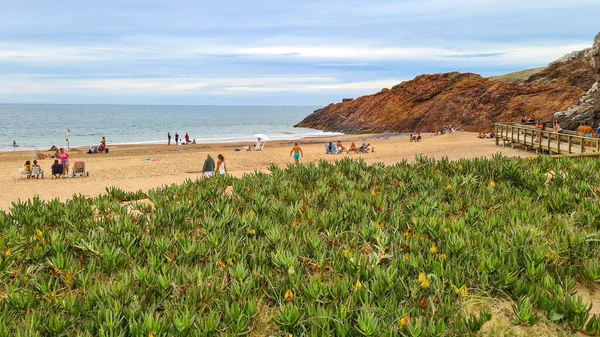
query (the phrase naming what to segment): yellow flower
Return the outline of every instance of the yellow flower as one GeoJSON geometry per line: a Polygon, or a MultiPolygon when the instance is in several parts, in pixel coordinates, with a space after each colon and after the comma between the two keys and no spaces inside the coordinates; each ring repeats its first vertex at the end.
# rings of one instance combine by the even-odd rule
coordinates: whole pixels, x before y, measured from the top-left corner
{"type": "Polygon", "coordinates": [[[297,224],[295,220],[294,220],[291,225],[292,229],[296,227],[297,224]]]}
{"type": "Polygon", "coordinates": [[[371,195],[374,196],[376,196],[376,193],[374,189],[371,190],[371,195]]]}
{"type": "Polygon", "coordinates": [[[406,314],[400,319],[400,325],[403,329],[407,327],[409,320],[409,316],[410,315],[406,314]]]}
{"type": "Polygon", "coordinates": [[[440,256],[440,257],[442,260],[446,260],[447,256],[445,253],[442,253],[440,256]]]}
{"type": "Polygon", "coordinates": [[[5,254],[6,257],[10,257],[11,255],[11,248],[8,248],[8,249],[5,254]]]}
{"type": "Polygon", "coordinates": [[[450,184],[448,184],[447,187],[448,190],[452,189],[452,185],[450,184]]]}
{"type": "Polygon", "coordinates": [[[460,171],[464,170],[463,169],[462,165],[459,165],[458,170],[460,171]]]}
{"type": "Polygon", "coordinates": [[[449,229],[445,227],[444,227],[443,231],[445,232],[443,233],[448,233],[449,231],[449,229]]]}
{"type": "Polygon", "coordinates": [[[154,337],[154,335],[151,331],[149,332],[148,333],[148,337],[154,337]]]}
{"type": "Polygon", "coordinates": [[[349,251],[346,249],[344,249],[343,252],[343,256],[346,258],[350,257],[349,256],[349,251]]]}
{"type": "Polygon", "coordinates": [[[494,181],[492,181],[494,180],[490,181],[489,186],[490,184],[490,187],[494,188],[496,185],[494,181]]]}
{"type": "Polygon", "coordinates": [[[435,244],[433,242],[430,249],[429,249],[432,254],[438,253],[437,252],[437,248],[435,244]]]}
{"type": "Polygon", "coordinates": [[[292,301],[294,297],[292,290],[288,289],[285,294],[284,297],[285,302],[288,303],[292,301]]]}
{"type": "Polygon", "coordinates": [[[363,287],[361,282],[359,281],[361,280],[357,280],[354,286],[353,285],[353,290],[356,291],[360,291],[362,288],[363,287]]]}
{"type": "Polygon", "coordinates": [[[404,254],[404,258],[407,260],[411,259],[410,258],[410,254],[409,253],[405,253],[407,254],[404,254]]]}
{"type": "Polygon", "coordinates": [[[248,233],[250,236],[254,236],[256,233],[255,229],[250,229],[248,233]]]}
{"type": "Polygon", "coordinates": [[[462,297],[464,297],[468,295],[468,290],[465,283],[460,288],[458,288],[454,286],[453,287],[456,294],[462,297]]]}
{"type": "Polygon", "coordinates": [[[233,259],[232,258],[228,258],[227,260],[227,264],[231,266],[232,264],[233,266],[233,259]]]}
{"type": "Polygon", "coordinates": [[[548,251],[547,253],[546,251],[545,257],[550,261],[551,261],[555,260],[556,256],[553,252],[548,251]]]}
{"type": "Polygon", "coordinates": [[[422,289],[426,289],[429,288],[429,282],[427,277],[426,274],[421,272],[419,275],[419,276],[418,280],[422,289]]]}
{"type": "Polygon", "coordinates": [[[287,337],[292,337],[294,336],[290,333],[288,333],[284,336],[287,337]]]}

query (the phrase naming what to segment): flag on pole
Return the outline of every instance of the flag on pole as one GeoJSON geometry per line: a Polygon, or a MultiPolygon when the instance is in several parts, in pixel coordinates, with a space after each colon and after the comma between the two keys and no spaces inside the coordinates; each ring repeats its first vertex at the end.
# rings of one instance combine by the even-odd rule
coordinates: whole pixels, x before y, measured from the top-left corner
{"type": "Polygon", "coordinates": [[[67,131],[70,135],[71,132],[69,128],[67,128],[67,131]]]}

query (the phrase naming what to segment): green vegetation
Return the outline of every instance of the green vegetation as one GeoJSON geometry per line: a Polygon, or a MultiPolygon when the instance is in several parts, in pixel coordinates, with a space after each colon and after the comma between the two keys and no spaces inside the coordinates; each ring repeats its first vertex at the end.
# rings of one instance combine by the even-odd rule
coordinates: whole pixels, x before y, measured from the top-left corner
{"type": "Polygon", "coordinates": [[[464,311],[463,303],[473,296],[503,297],[513,302],[512,325],[529,326],[552,321],[565,329],[600,332],[600,318],[589,314],[591,304],[574,292],[576,285],[600,281],[598,226],[600,222],[599,174],[600,161],[540,158],[533,160],[509,159],[497,156],[489,160],[434,161],[419,157],[413,165],[405,162],[389,167],[344,159],[339,162],[271,167],[270,174],[256,173],[239,178],[226,177],[188,182],[143,193],[127,193],[115,188],[93,199],[77,196],[65,203],[36,200],[13,204],[10,215],[0,211],[0,336],[233,336],[246,334],[292,336],[462,336],[478,332],[493,316],[489,307],[464,311]],[[233,192],[223,193],[231,185],[233,192]]]}
{"type": "Polygon", "coordinates": [[[487,77],[491,80],[496,81],[501,81],[517,83],[522,83],[526,80],[532,75],[541,71],[545,69],[545,67],[540,67],[542,68],[537,68],[520,71],[502,75],[487,77]]]}

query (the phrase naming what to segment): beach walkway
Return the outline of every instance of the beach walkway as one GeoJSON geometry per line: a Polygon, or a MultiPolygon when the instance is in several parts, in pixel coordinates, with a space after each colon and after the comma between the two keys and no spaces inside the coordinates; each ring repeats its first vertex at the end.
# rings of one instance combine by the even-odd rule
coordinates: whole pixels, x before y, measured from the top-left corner
{"type": "Polygon", "coordinates": [[[505,146],[509,145],[513,148],[516,146],[523,147],[529,150],[536,150],[536,152],[550,155],[569,156],[600,156],[600,138],[587,138],[575,135],[568,131],[559,133],[545,130],[536,130],[535,126],[523,125],[519,123],[496,123],[494,126],[496,145],[500,145],[505,146]]]}

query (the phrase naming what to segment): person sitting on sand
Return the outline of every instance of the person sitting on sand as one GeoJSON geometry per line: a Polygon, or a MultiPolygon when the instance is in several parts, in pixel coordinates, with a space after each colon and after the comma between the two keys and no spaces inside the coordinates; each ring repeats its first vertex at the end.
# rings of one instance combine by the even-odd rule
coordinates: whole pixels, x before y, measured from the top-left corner
{"type": "Polygon", "coordinates": [[[204,177],[207,178],[211,178],[213,175],[214,170],[215,172],[215,162],[213,158],[212,158],[210,154],[207,154],[207,157],[204,162],[203,169],[204,177]]]}
{"type": "Polygon", "coordinates": [[[420,142],[421,138],[422,140],[421,133],[422,132],[418,132],[417,136],[416,137],[416,141],[419,142],[420,142]]]}
{"type": "Polygon", "coordinates": [[[101,145],[105,147],[106,147],[106,141],[105,137],[102,137],[100,144],[101,145]]]}
{"type": "Polygon", "coordinates": [[[338,154],[339,153],[341,153],[346,151],[345,147],[343,146],[341,141],[338,140],[337,145],[338,154]]]}
{"type": "Polygon", "coordinates": [[[364,151],[364,153],[367,153],[374,152],[374,148],[369,144],[371,143],[368,143],[364,151]]]}
{"type": "Polygon", "coordinates": [[[40,175],[43,180],[44,176],[44,172],[38,164],[37,160],[34,160],[33,162],[32,169],[35,168],[39,169],[39,175],[35,175],[35,178],[40,178],[40,175]]]}
{"type": "Polygon", "coordinates": [[[218,159],[215,170],[215,173],[217,173],[220,175],[224,175],[228,173],[227,170],[224,156],[221,154],[220,153],[217,157],[218,159]]]}
{"type": "Polygon", "coordinates": [[[19,147],[19,145],[17,145],[16,141],[13,141],[13,147],[19,147]]]}
{"type": "Polygon", "coordinates": [[[355,144],[356,143],[352,142],[348,151],[349,152],[356,153],[357,149],[355,144]]]}
{"type": "Polygon", "coordinates": [[[412,142],[416,141],[416,136],[415,136],[411,133],[409,138],[410,140],[410,142],[412,142]]]}
{"type": "Polygon", "coordinates": [[[31,162],[28,160],[27,160],[24,165],[24,168],[23,168],[28,180],[31,176],[31,162]]]}
{"type": "Polygon", "coordinates": [[[367,147],[367,144],[365,143],[363,143],[359,149],[358,148],[357,153],[364,153],[367,147]]]}
{"type": "Polygon", "coordinates": [[[196,139],[193,139],[192,144],[197,144],[196,141],[196,139]]]}
{"type": "Polygon", "coordinates": [[[532,113],[532,116],[531,114],[528,120],[528,123],[535,123],[536,121],[535,117],[532,113]]]}
{"type": "Polygon", "coordinates": [[[521,119],[521,123],[523,123],[523,124],[527,122],[526,116],[524,115],[522,115],[521,119]]]}
{"type": "Polygon", "coordinates": [[[485,133],[481,132],[480,132],[478,136],[479,139],[483,139],[487,138],[485,133]]]}
{"type": "Polygon", "coordinates": [[[98,147],[98,151],[99,153],[103,153],[107,150],[106,149],[104,144],[100,144],[100,146],[98,147]]]}

